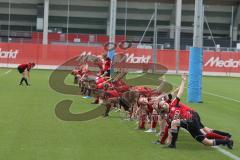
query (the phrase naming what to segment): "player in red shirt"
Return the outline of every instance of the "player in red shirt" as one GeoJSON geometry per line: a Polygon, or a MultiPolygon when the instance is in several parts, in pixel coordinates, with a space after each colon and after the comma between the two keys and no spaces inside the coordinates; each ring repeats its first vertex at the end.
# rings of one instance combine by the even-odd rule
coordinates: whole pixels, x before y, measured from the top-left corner
{"type": "Polygon", "coordinates": [[[143,130],[145,130],[145,124],[147,119],[148,109],[148,98],[143,95],[140,94],[140,95],[137,102],[137,107],[136,114],[139,116],[138,121],[139,119],[138,124],[138,129],[143,130]]]}
{"type": "Polygon", "coordinates": [[[149,129],[146,131],[144,132],[149,133],[156,133],[156,129],[158,122],[159,118],[158,120],[158,115],[157,111],[153,108],[153,103],[152,105],[151,101],[149,101],[148,106],[148,110],[147,110],[149,122],[149,129]]]}
{"type": "MultiPolygon", "coordinates": [[[[109,81],[110,75],[111,63],[111,59],[106,55],[108,54],[103,54],[102,57],[102,62],[99,62],[98,58],[94,63],[96,65],[100,68],[99,74],[96,74],[100,77],[97,77],[96,82],[96,89],[98,90],[102,89],[104,84],[109,81]]],[[[99,102],[99,96],[96,96],[95,100],[91,103],[94,104],[98,104],[99,102]]]]}
{"type": "Polygon", "coordinates": [[[35,63],[30,63],[26,64],[22,64],[18,66],[18,70],[21,75],[22,73],[22,77],[19,85],[23,85],[23,83],[24,81],[27,86],[31,85],[28,83],[28,79],[30,79],[30,71],[35,65],[35,63]]]}
{"type": "Polygon", "coordinates": [[[105,83],[104,86],[105,89],[104,89],[102,97],[105,105],[106,105],[106,109],[105,112],[104,117],[108,117],[109,115],[109,113],[112,107],[116,107],[119,102],[119,99],[121,95],[120,94],[118,91],[110,87],[108,83],[105,83]]]}
{"type": "Polygon", "coordinates": [[[227,145],[229,149],[232,149],[233,145],[233,141],[231,139],[231,134],[220,131],[214,130],[208,128],[203,125],[197,112],[192,109],[186,105],[180,102],[180,97],[182,96],[184,89],[186,78],[186,76],[182,76],[182,81],[176,98],[169,104],[165,102],[162,103],[162,106],[166,106],[168,114],[168,117],[169,125],[171,129],[171,144],[168,146],[171,148],[176,148],[176,143],[178,135],[179,129],[181,127],[187,130],[192,136],[195,139],[199,142],[205,145],[211,146],[222,145],[227,145]]]}
{"type": "Polygon", "coordinates": [[[79,83],[80,89],[83,94],[84,96],[85,94],[84,98],[89,98],[91,94],[90,86],[89,85],[88,76],[90,76],[89,67],[89,66],[86,58],[81,66],[81,78],[79,78],[79,83]]]}
{"type": "Polygon", "coordinates": [[[172,93],[159,96],[156,100],[158,101],[155,103],[154,103],[153,107],[158,113],[159,117],[158,117],[160,128],[159,136],[159,140],[158,140],[153,144],[165,144],[165,142],[167,139],[169,135],[168,133],[169,131],[168,117],[169,109],[169,105],[172,101],[172,95],[174,95],[178,92],[179,88],[178,86],[172,93]]]}

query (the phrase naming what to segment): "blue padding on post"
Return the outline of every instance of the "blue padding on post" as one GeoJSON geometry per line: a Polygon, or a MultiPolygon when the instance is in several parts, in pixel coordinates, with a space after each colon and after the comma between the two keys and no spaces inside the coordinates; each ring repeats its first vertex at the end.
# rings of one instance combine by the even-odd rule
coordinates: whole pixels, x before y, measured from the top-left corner
{"type": "MultiPolygon", "coordinates": [[[[115,50],[112,50],[108,52],[108,56],[112,61],[113,62],[115,54],[115,50]]],[[[110,73],[111,75],[111,77],[114,72],[114,67],[111,67],[110,73]]]]}
{"type": "Polygon", "coordinates": [[[108,52],[108,56],[112,61],[114,58],[115,54],[115,50],[112,50],[108,52]]]}
{"type": "Polygon", "coordinates": [[[189,73],[188,90],[188,102],[194,103],[198,103],[202,102],[202,73],[203,55],[203,49],[201,48],[190,48],[189,65],[189,73]]]}

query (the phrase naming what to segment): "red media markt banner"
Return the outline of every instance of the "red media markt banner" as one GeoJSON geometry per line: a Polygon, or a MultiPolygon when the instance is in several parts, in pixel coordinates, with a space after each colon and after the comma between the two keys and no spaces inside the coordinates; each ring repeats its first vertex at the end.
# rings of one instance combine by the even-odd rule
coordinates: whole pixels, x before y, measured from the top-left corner
{"type": "MultiPolygon", "coordinates": [[[[84,54],[100,55],[105,52],[106,52],[103,47],[93,47],[77,46],[55,45],[28,44],[16,43],[0,43],[0,64],[19,64],[23,63],[34,62],[38,65],[44,65],[55,66],[60,65],[72,58],[84,54]]],[[[203,70],[206,72],[234,73],[240,73],[240,53],[234,52],[204,52],[203,61],[203,70]]],[[[148,63],[152,62],[152,49],[141,49],[131,48],[126,51],[121,50],[117,49],[116,52],[119,53],[124,53],[127,57],[126,61],[129,63],[148,63]]],[[[176,52],[173,50],[157,50],[157,63],[163,65],[169,70],[176,70],[176,52]]],[[[180,51],[179,56],[179,69],[183,71],[187,71],[189,62],[189,51],[180,51]]]]}

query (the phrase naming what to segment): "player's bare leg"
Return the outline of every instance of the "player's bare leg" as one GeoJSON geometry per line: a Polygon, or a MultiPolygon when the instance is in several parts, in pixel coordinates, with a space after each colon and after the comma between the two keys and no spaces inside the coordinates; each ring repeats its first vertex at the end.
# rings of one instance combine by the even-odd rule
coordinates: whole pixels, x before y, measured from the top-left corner
{"type": "Polygon", "coordinates": [[[174,120],[173,120],[171,124],[171,129],[169,130],[170,132],[171,137],[171,141],[169,145],[167,146],[170,148],[176,148],[176,143],[178,136],[179,129],[180,125],[180,120],[178,119],[174,120]]]}
{"type": "Polygon", "coordinates": [[[25,70],[22,74],[22,78],[19,85],[23,85],[23,83],[24,81],[26,85],[29,86],[28,79],[27,81],[28,74],[29,74],[27,70],[25,70]]]}
{"type": "MultiPolygon", "coordinates": [[[[233,141],[230,139],[210,139],[206,138],[204,134],[194,137],[197,141],[207,146],[214,146],[223,145],[223,146],[227,145],[228,148],[231,149],[233,148],[233,141]]],[[[172,135],[173,135],[171,144],[169,146],[170,148],[174,148],[174,147],[176,148],[177,135],[176,137],[175,132],[176,134],[178,133],[177,128],[179,128],[181,123],[181,120],[179,119],[176,120],[173,120],[171,126],[171,131],[172,135]]],[[[190,130],[191,134],[193,133],[190,130]]]]}

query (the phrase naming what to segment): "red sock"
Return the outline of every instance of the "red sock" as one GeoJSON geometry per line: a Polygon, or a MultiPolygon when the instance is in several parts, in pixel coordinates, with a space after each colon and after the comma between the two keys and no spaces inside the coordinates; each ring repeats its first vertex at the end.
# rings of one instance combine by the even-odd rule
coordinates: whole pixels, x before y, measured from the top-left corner
{"type": "Polygon", "coordinates": [[[156,128],[157,124],[157,122],[153,121],[151,124],[151,128],[154,129],[156,128]]]}
{"type": "Polygon", "coordinates": [[[139,128],[144,129],[145,129],[145,127],[146,115],[142,115],[140,118],[140,121],[139,128]]]}
{"type": "Polygon", "coordinates": [[[207,138],[212,139],[220,139],[224,140],[228,138],[225,136],[220,135],[212,132],[208,133],[206,135],[207,138]]]}
{"type": "Polygon", "coordinates": [[[165,142],[168,136],[168,126],[166,126],[164,130],[164,134],[161,139],[160,143],[163,144],[165,144],[165,142]]]}
{"type": "Polygon", "coordinates": [[[156,128],[158,120],[158,115],[157,114],[153,114],[151,117],[151,122],[152,120],[151,124],[151,128],[154,129],[156,128]]]}

